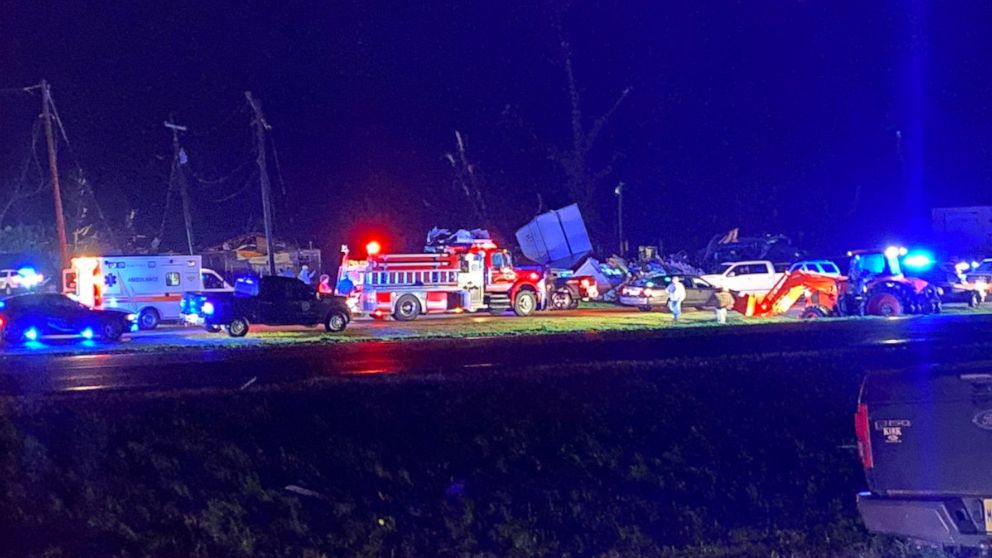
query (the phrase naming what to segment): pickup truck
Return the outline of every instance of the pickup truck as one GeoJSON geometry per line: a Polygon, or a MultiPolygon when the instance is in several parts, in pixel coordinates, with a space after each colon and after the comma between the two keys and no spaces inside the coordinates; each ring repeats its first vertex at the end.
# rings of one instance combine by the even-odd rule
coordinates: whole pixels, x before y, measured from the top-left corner
{"type": "Polygon", "coordinates": [[[743,294],[764,294],[771,290],[783,274],[777,272],[773,263],[769,261],[744,261],[722,264],[722,272],[715,274],[708,274],[700,277],[717,288],[725,288],[743,294]]]}
{"type": "Polygon", "coordinates": [[[987,369],[937,369],[913,368],[905,370],[870,372],[863,383],[855,419],[855,432],[869,490],[858,495],[857,504],[865,526],[872,532],[904,537],[918,543],[967,549],[987,548],[992,541],[992,469],[987,465],[992,452],[992,373],[987,369]]]}
{"type": "Polygon", "coordinates": [[[252,324],[273,325],[299,325],[314,326],[323,324],[327,332],[339,332],[344,330],[351,321],[351,315],[344,297],[322,295],[296,278],[266,276],[259,279],[243,278],[237,281],[233,293],[187,293],[182,300],[182,311],[186,323],[202,326],[210,332],[219,332],[223,327],[231,337],[243,337],[248,333],[252,324]]]}

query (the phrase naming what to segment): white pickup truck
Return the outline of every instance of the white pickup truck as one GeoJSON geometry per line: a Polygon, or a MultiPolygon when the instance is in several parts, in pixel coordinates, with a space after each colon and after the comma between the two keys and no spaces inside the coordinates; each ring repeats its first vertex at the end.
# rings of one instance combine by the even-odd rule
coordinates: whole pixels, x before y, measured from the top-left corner
{"type": "Polygon", "coordinates": [[[711,284],[718,287],[724,287],[732,291],[744,294],[763,294],[768,292],[781,277],[782,273],[776,272],[774,265],[769,261],[745,261],[722,264],[722,273],[703,275],[702,278],[711,284]]]}

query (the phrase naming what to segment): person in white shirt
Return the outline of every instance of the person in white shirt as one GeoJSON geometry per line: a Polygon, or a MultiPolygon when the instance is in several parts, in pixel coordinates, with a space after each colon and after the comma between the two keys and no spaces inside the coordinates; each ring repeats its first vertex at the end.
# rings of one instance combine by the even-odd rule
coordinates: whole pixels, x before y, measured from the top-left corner
{"type": "Polygon", "coordinates": [[[679,277],[673,277],[666,290],[668,294],[668,306],[676,322],[680,320],[682,309],[682,303],[686,297],[686,290],[679,277]]]}

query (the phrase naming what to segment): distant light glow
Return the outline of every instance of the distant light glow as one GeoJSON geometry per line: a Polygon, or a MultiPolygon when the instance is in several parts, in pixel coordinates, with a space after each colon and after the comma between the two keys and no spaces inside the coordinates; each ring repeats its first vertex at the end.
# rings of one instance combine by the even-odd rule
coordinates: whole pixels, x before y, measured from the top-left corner
{"type": "Polygon", "coordinates": [[[979,267],[981,264],[977,261],[972,261],[971,263],[971,267],[974,269],[979,267]]]}
{"type": "Polygon", "coordinates": [[[25,267],[18,270],[18,281],[21,286],[25,288],[32,288],[37,286],[42,283],[44,279],[43,275],[39,274],[33,267],[25,267]]]}
{"type": "Polygon", "coordinates": [[[32,327],[25,331],[24,336],[28,341],[37,341],[39,337],[39,332],[36,328],[32,327]]]}
{"type": "Polygon", "coordinates": [[[900,249],[895,246],[889,246],[884,253],[886,257],[890,258],[894,258],[898,256],[900,249]]]}
{"type": "Polygon", "coordinates": [[[970,267],[969,263],[965,262],[959,262],[955,264],[955,270],[960,273],[967,271],[970,267]]]}
{"type": "Polygon", "coordinates": [[[377,241],[373,240],[366,244],[366,251],[369,256],[373,256],[378,255],[381,251],[381,244],[377,241]]]}
{"type": "Polygon", "coordinates": [[[918,252],[906,256],[903,261],[903,263],[906,267],[914,269],[923,269],[931,267],[934,265],[934,261],[932,257],[927,254],[918,252]]]}
{"type": "Polygon", "coordinates": [[[86,328],[80,333],[83,338],[88,340],[93,339],[94,335],[94,331],[90,328],[86,328]]]}

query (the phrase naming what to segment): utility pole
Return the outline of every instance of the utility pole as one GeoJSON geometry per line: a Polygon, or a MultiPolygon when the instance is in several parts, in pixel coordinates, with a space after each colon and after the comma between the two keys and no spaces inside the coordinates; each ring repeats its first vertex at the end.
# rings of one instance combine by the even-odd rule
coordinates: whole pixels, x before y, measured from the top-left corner
{"type": "Polygon", "coordinates": [[[616,187],[614,192],[618,199],[617,212],[618,210],[618,231],[620,251],[618,255],[624,258],[625,250],[625,246],[623,230],[623,190],[625,183],[621,180],[616,187]]]}
{"type": "Polygon", "coordinates": [[[172,174],[172,180],[178,178],[189,254],[194,256],[194,241],[190,203],[188,192],[188,185],[185,173],[182,166],[186,164],[186,153],[182,148],[179,141],[179,132],[183,132],[187,131],[187,127],[178,125],[173,122],[174,119],[170,117],[170,121],[164,122],[164,126],[172,130],[173,140],[174,154],[172,174]]]}
{"type": "Polygon", "coordinates": [[[55,210],[56,227],[59,245],[61,270],[68,269],[70,264],[70,257],[68,248],[59,177],[56,150],[51,119],[51,99],[50,86],[46,80],[42,80],[41,84],[42,94],[42,113],[46,138],[55,210]]]}
{"type": "Polygon", "coordinates": [[[255,114],[254,124],[256,129],[257,149],[257,162],[259,169],[263,209],[264,231],[266,239],[266,247],[269,272],[271,276],[276,276],[274,253],[274,245],[272,235],[271,190],[266,164],[265,132],[271,128],[265,120],[261,107],[261,100],[253,97],[251,91],[246,91],[245,95],[255,114]]]}

